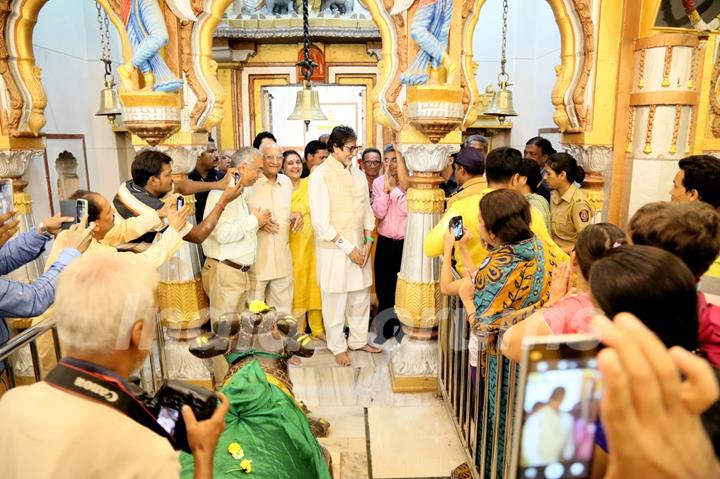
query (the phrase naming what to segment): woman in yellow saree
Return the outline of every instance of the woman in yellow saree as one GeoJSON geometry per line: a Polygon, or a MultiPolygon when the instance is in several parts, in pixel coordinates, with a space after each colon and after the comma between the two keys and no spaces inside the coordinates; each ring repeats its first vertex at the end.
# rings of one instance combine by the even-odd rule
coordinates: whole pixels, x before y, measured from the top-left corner
{"type": "Polygon", "coordinates": [[[308,321],[313,336],[320,339],[325,339],[321,308],[321,295],[316,276],[316,260],[313,228],[311,224],[308,193],[308,171],[298,152],[292,150],[283,152],[283,172],[291,179],[293,187],[291,211],[301,213],[303,218],[302,227],[298,230],[291,231],[289,242],[292,257],[294,280],[293,315],[298,320],[298,331],[304,331],[308,321]]]}

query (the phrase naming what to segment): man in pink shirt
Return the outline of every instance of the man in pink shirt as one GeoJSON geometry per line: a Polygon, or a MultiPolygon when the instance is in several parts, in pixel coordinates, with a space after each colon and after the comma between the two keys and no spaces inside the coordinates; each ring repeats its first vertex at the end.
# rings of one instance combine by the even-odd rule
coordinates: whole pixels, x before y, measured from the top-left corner
{"type": "Polygon", "coordinates": [[[372,207],[374,214],[379,221],[377,228],[378,234],[378,239],[374,261],[375,288],[378,299],[378,313],[373,322],[373,327],[377,333],[376,344],[382,344],[388,339],[393,336],[402,334],[400,324],[394,310],[397,278],[401,265],[403,246],[406,231],[407,209],[406,192],[399,186],[397,168],[397,153],[392,144],[385,145],[383,163],[385,173],[374,180],[372,184],[372,207]]]}

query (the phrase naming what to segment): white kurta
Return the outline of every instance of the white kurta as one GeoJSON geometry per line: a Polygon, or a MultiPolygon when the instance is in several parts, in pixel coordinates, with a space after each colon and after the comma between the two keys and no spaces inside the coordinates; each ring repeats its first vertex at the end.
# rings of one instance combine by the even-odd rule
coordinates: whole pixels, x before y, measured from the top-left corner
{"type": "MultiPolygon", "coordinates": [[[[362,268],[351,261],[347,255],[338,248],[326,248],[318,244],[316,249],[317,265],[317,275],[319,286],[323,291],[331,293],[342,293],[362,290],[369,287],[372,283],[372,274],[370,258],[362,268]]],[[[331,200],[324,176],[329,161],[339,161],[330,156],[325,162],[315,168],[309,178],[309,198],[311,219],[316,241],[332,241],[338,233],[330,222],[330,204],[331,200]]],[[[343,238],[353,244],[361,251],[364,243],[364,230],[373,230],[375,225],[375,219],[370,205],[366,177],[360,170],[351,165],[350,170],[354,184],[364,192],[362,204],[357,207],[362,209],[364,229],[358,229],[352,238],[343,238]]]]}

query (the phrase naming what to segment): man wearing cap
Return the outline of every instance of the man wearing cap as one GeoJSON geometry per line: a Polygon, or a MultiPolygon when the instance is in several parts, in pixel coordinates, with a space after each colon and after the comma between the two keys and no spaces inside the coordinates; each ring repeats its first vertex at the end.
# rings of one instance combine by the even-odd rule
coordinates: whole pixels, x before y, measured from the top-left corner
{"type": "Polygon", "coordinates": [[[460,188],[447,199],[447,208],[457,201],[466,197],[479,194],[488,188],[487,182],[484,177],[485,167],[485,154],[480,149],[472,147],[465,147],[457,155],[455,161],[456,168],[455,172],[455,176],[460,188]]]}

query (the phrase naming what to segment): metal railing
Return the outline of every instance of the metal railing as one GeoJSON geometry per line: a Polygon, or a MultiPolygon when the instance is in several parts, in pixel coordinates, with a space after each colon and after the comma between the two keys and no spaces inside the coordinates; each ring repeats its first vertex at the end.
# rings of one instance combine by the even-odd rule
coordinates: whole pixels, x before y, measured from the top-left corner
{"type": "Polygon", "coordinates": [[[483,479],[500,479],[507,476],[510,462],[514,415],[518,384],[518,365],[504,358],[500,348],[504,331],[512,324],[526,317],[532,312],[532,308],[511,313],[503,317],[500,326],[481,325],[477,330],[471,330],[461,300],[456,297],[444,297],[446,316],[440,323],[439,332],[440,358],[439,377],[439,388],[465,450],[473,477],[483,479]],[[472,333],[478,338],[477,368],[471,368],[468,342],[472,333]]]}
{"type": "Polygon", "coordinates": [[[16,379],[13,364],[13,355],[19,352],[24,347],[29,345],[31,356],[34,377],[36,382],[42,380],[41,361],[39,351],[37,345],[37,341],[39,337],[49,331],[51,331],[54,347],[56,361],[59,361],[62,356],[55,318],[46,318],[22,331],[13,337],[6,343],[0,347],[0,361],[6,361],[8,364],[7,370],[11,387],[16,387],[16,379]]]}
{"type": "MultiPolygon", "coordinates": [[[[0,362],[5,362],[11,389],[17,385],[13,358],[25,347],[29,345],[33,371],[34,379],[37,383],[43,379],[42,362],[37,344],[37,340],[46,332],[51,331],[56,363],[63,357],[57,329],[55,317],[48,317],[13,336],[10,340],[0,347],[0,362]]],[[[140,379],[144,389],[154,393],[163,380],[167,378],[167,371],[164,346],[163,328],[161,322],[157,320],[157,332],[151,349],[145,364],[139,371],[140,379]]]]}

